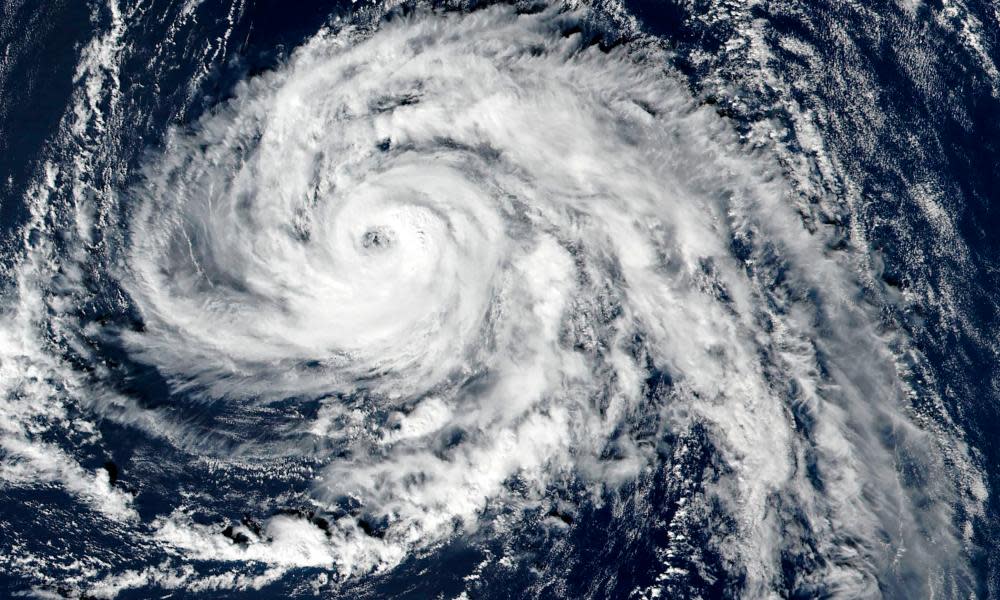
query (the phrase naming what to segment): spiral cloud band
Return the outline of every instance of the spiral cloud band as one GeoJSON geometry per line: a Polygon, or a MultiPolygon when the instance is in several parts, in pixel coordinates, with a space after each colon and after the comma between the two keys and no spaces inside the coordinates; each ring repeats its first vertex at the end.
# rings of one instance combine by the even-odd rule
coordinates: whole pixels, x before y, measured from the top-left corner
{"type": "MultiPolygon", "coordinates": [[[[153,421],[135,416],[158,408],[132,406],[129,424],[217,462],[309,457],[323,462],[312,483],[311,500],[333,518],[324,532],[300,516],[276,513],[236,543],[179,511],[155,518],[155,539],[186,558],[329,567],[344,579],[387,569],[456,535],[509,526],[518,510],[547,505],[571,486],[595,503],[661,469],[669,472],[687,431],[703,430],[716,457],[682,511],[707,530],[728,571],[741,577],[749,598],[772,594],[788,555],[800,556],[799,588],[865,597],[888,585],[917,592],[968,586],[965,528],[982,500],[981,484],[963,446],[940,420],[917,413],[902,340],[881,327],[848,260],[805,229],[794,207],[794,192],[766,150],[748,152],[715,111],[699,105],[668,70],[662,49],[642,39],[610,50],[588,42],[579,30],[591,14],[576,8],[524,13],[500,7],[464,14],[423,11],[390,19],[373,30],[322,31],[278,69],[239,84],[233,98],[192,125],[177,130],[146,161],[142,181],[125,193],[126,215],[112,272],[142,320],[140,329],[110,332],[134,360],[154,367],[182,402],[153,421]],[[207,404],[235,417],[204,428],[191,415],[207,404]],[[284,421],[265,432],[259,414],[284,421]]],[[[674,554],[662,555],[666,586],[674,554]]]]}

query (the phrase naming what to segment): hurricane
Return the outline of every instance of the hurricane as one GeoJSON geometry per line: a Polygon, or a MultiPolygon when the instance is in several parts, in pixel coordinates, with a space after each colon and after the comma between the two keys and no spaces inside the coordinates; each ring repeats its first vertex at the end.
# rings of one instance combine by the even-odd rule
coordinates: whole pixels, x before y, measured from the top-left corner
{"type": "MultiPolygon", "coordinates": [[[[0,492],[4,499],[0,569],[12,592],[25,597],[804,598],[971,598],[984,593],[992,476],[928,330],[935,331],[933,307],[950,306],[955,332],[962,332],[963,284],[920,286],[864,220],[851,200],[850,165],[821,150],[822,133],[783,139],[777,116],[748,125],[733,77],[730,106],[692,82],[690,39],[647,26],[627,3],[374,4],[331,7],[293,43],[258,42],[278,52],[252,54],[253,8],[240,2],[137,3],[129,8],[112,3],[89,9],[94,38],[80,47],[64,114],[22,179],[7,178],[0,340],[0,492]],[[794,159],[810,140],[818,167],[794,159]],[[197,34],[209,22],[221,35],[197,34]]],[[[972,264],[953,218],[930,200],[934,186],[924,178],[921,208],[951,247],[949,264],[972,264]]],[[[900,20],[925,14],[903,7],[900,20]]]]}

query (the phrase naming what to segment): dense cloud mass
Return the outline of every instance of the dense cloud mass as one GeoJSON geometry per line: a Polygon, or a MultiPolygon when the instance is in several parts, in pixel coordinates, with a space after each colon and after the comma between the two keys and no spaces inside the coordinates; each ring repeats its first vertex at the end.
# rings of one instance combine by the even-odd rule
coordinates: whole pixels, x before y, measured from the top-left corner
{"type": "MultiPolygon", "coordinates": [[[[622,489],[640,487],[658,470],[688,478],[673,463],[686,433],[701,431],[713,456],[698,490],[681,504],[747,597],[768,597],[785,580],[790,555],[798,560],[797,590],[865,597],[896,588],[900,597],[971,590],[970,525],[985,498],[981,478],[959,438],[912,408],[929,391],[912,386],[907,341],[885,327],[841,252],[804,227],[785,176],[767,150],[748,151],[713,108],[699,105],[671,69],[657,40],[641,37],[609,50],[580,32],[593,16],[584,9],[548,8],[523,14],[506,6],[461,13],[416,9],[374,27],[322,30],[275,70],[245,80],[227,100],[193,123],[177,127],[142,160],[141,174],[106,202],[80,197],[64,249],[32,248],[18,265],[5,339],[4,376],[3,479],[13,486],[25,464],[52,464],[50,478],[96,509],[144,524],[152,544],[169,549],[174,561],[256,561],[282,569],[321,567],[343,581],[387,571],[458,536],[509,535],[517,513],[551,505],[569,489],[597,504],[622,489]],[[131,508],[132,499],[31,434],[25,382],[35,370],[89,413],[215,465],[303,459],[316,464],[306,495],[323,524],[294,512],[274,512],[224,532],[178,508],[147,518],[131,508]],[[106,269],[135,325],[85,323],[55,303],[40,318],[30,316],[33,290],[74,290],[73,254],[83,252],[97,230],[109,249],[106,269]],[[66,355],[93,357],[112,348],[135,364],[154,370],[165,382],[158,405],[137,401],[103,368],[82,375],[66,355]],[[76,344],[67,353],[30,345],[39,318],[76,344]],[[59,253],[60,275],[45,265],[47,253],[59,253]],[[208,422],[198,417],[209,407],[226,417],[208,422]]],[[[93,589],[105,594],[139,584],[183,585],[183,570],[170,577],[145,573],[133,584],[111,577],[93,589]]],[[[61,225],[41,218],[35,228],[50,235],[61,225]]],[[[662,556],[667,580],[674,555],[662,556]]]]}

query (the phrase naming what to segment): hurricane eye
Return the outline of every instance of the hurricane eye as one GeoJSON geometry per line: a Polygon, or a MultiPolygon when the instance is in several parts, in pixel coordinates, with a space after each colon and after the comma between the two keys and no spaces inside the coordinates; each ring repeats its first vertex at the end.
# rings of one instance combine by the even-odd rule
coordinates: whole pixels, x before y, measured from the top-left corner
{"type": "Polygon", "coordinates": [[[361,246],[365,249],[371,251],[384,251],[391,247],[394,243],[394,238],[390,230],[382,228],[370,228],[361,236],[361,246]]]}

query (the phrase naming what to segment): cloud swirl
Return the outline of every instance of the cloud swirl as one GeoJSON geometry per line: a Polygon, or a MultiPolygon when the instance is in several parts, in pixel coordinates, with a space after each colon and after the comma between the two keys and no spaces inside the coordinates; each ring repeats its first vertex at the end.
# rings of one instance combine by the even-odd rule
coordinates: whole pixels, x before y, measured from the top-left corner
{"type": "MultiPolygon", "coordinates": [[[[703,426],[722,466],[690,511],[716,506],[734,525],[711,540],[751,596],[767,596],[782,576],[781,558],[808,541],[813,559],[801,573],[800,588],[867,596],[887,585],[921,592],[969,586],[963,528],[982,500],[982,485],[961,442],[915,412],[899,339],[883,329],[846,261],[804,228],[790,201],[793,191],[769,155],[744,149],[723,119],[695,102],[668,70],[664,51],[651,39],[603,50],[580,33],[587,11],[548,9],[528,15],[496,6],[466,14],[415,11],[367,30],[323,31],[295,53],[284,67],[241,83],[232,99],[190,126],[175,130],[145,164],[142,182],[126,192],[127,215],[113,272],[143,322],[138,330],[117,332],[130,356],[165,375],[171,392],[248,416],[313,402],[316,414],[292,420],[266,448],[244,432],[236,449],[202,433],[170,438],[191,450],[237,461],[262,456],[321,456],[325,464],[312,485],[313,500],[336,516],[325,533],[297,516],[275,515],[238,545],[177,513],[157,518],[158,540],[197,559],[258,560],[285,566],[330,565],[345,577],[392,568],[412,553],[478,527],[497,506],[537,503],[572,479],[598,496],[664,466],[664,435],[703,426]]],[[[135,418],[131,425],[155,431],[166,423],[135,418]]],[[[268,423],[248,417],[251,429],[268,423]]]]}

